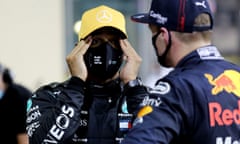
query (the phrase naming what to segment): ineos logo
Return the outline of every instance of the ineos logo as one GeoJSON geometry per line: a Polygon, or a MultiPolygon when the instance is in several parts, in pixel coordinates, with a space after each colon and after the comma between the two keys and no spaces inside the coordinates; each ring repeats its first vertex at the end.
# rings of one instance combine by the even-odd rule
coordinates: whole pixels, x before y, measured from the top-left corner
{"type": "Polygon", "coordinates": [[[56,119],[56,123],[52,126],[46,139],[44,139],[44,143],[50,143],[55,142],[53,143],[57,142],[56,143],[58,142],[55,140],[60,140],[63,136],[65,132],[65,131],[69,126],[71,119],[74,116],[75,112],[73,108],[69,106],[63,105],[61,109],[62,111],[62,112],[56,119]]]}
{"type": "Polygon", "coordinates": [[[102,23],[108,23],[112,21],[112,15],[109,11],[105,10],[101,10],[103,11],[98,12],[96,16],[97,21],[98,21],[102,23]]]}
{"type": "Polygon", "coordinates": [[[65,114],[61,114],[57,117],[56,122],[56,124],[59,128],[64,129],[66,129],[68,127],[70,119],[69,121],[69,119],[65,114]]]}

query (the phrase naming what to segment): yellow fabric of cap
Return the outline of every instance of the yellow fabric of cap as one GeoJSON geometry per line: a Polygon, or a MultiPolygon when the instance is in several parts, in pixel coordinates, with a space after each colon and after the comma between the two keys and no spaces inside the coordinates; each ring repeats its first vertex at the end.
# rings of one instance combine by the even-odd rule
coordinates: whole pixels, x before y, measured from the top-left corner
{"type": "Polygon", "coordinates": [[[107,6],[103,5],[102,5],[86,11],[85,11],[82,16],[81,23],[81,27],[78,36],[79,40],[84,38],[94,31],[100,28],[105,27],[111,27],[115,28],[119,30],[127,37],[125,21],[125,19],[122,13],[107,6]]]}

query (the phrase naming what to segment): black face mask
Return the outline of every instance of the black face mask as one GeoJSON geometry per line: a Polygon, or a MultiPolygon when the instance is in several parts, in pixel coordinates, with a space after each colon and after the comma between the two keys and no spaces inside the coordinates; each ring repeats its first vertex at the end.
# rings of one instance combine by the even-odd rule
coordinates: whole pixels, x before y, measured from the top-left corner
{"type": "Polygon", "coordinates": [[[89,48],[84,56],[84,58],[89,74],[94,77],[101,80],[105,80],[113,77],[119,69],[122,63],[122,54],[123,54],[121,49],[117,49],[112,47],[108,42],[105,42],[100,45],[100,46],[92,48],[90,46],[89,48]]]}
{"type": "Polygon", "coordinates": [[[171,36],[169,32],[169,42],[164,52],[161,56],[159,56],[156,44],[156,40],[158,36],[161,32],[159,31],[157,34],[152,37],[152,44],[154,48],[156,54],[159,64],[165,67],[169,67],[166,63],[166,58],[167,54],[170,49],[171,45],[171,36]]]}

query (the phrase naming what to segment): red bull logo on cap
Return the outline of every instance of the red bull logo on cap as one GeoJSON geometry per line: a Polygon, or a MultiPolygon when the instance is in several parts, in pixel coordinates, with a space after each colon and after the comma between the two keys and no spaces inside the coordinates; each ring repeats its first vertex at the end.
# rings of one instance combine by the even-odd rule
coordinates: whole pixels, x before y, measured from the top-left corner
{"type": "Polygon", "coordinates": [[[225,71],[214,79],[212,75],[210,74],[204,74],[204,76],[208,79],[209,83],[213,86],[212,91],[211,91],[213,95],[216,95],[223,91],[225,91],[229,93],[232,93],[237,96],[240,97],[240,73],[234,70],[225,70],[225,71]]]}

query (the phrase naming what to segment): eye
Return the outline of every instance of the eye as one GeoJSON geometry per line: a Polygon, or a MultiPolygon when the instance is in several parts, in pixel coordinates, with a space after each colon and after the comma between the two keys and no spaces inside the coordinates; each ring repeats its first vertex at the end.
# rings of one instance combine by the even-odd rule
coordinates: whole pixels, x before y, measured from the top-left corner
{"type": "Polygon", "coordinates": [[[95,38],[92,40],[91,47],[95,48],[93,47],[98,47],[100,45],[102,45],[100,44],[104,41],[98,38],[95,38]]]}

